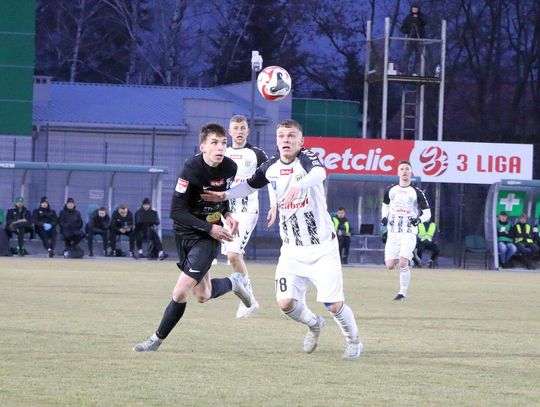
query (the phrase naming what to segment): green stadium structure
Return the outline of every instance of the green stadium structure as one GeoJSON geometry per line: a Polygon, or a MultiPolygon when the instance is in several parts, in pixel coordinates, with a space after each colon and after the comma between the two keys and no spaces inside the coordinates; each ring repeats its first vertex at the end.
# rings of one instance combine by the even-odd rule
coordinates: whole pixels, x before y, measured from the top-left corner
{"type": "Polygon", "coordinates": [[[35,44],[35,0],[1,0],[0,5],[0,135],[32,135],[32,111],[34,72],[35,44]]]}
{"type": "Polygon", "coordinates": [[[292,118],[300,123],[303,127],[303,132],[305,136],[348,137],[359,137],[360,102],[351,101],[315,99],[294,98],[292,102],[292,118]]]}

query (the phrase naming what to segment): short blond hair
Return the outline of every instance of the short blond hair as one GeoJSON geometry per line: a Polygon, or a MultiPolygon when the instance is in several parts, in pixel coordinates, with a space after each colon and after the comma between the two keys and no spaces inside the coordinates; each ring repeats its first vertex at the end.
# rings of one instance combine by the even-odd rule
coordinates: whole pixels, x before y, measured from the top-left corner
{"type": "Polygon", "coordinates": [[[232,116],[230,120],[230,123],[237,123],[246,122],[247,125],[248,121],[247,119],[244,115],[236,114],[232,116]]]}

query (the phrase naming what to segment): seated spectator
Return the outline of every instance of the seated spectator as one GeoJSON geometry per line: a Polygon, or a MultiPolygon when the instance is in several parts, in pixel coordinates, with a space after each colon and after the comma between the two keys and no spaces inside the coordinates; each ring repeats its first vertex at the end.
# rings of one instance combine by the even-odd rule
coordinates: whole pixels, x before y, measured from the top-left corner
{"type": "Polygon", "coordinates": [[[417,251],[417,255],[421,263],[422,255],[425,250],[431,251],[431,257],[428,264],[428,268],[435,268],[437,265],[437,259],[440,251],[438,246],[435,242],[434,239],[437,229],[435,222],[434,223],[431,219],[426,222],[418,224],[417,245],[416,247],[417,251]]]}
{"type": "Polygon", "coordinates": [[[76,208],[74,200],[72,197],[68,198],[64,207],[60,212],[59,219],[60,230],[64,240],[65,245],[64,256],[67,257],[67,252],[78,245],[85,236],[84,232],[82,231],[83,223],[81,215],[79,211],[74,208],[76,208]]]}
{"type": "Polygon", "coordinates": [[[345,208],[339,207],[337,212],[335,216],[332,216],[332,219],[336,233],[338,238],[338,242],[341,261],[342,264],[348,264],[348,257],[350,248],[351,238],[350,228],[350,224],[346,216],[345,208]]]}
{"type": "Polygon", "coordinates": [[[540,216],[537,222],[533,227],[533,233],[535,241],[535,243],[540,250],[540,216]]]}
{"type": "Polygon", "coordinates": [[[145,198],[142,202],[141,207],[135,212],[135,232],[136,244],[138,251],[138,256],[143,258],[142,244],[143,240],[149,240],[152,244],[152,250],[148,257],[151,258],[156,258],[162,260],[169,256],[165,253],[164,253],[161,240],[155,230],[155,226],[159,226],[160,222],[159,216],[157,212],[151,208],[151,203],[149,198],[145,198]]]}
{"type": "Polygon", "coordinates": [[[116,242],[117,236],[123,235],[129,237],[129,251],[130,257],[137,259],[137,258],[134,252],[134,239],[135,235],[134,230],[134,224],[133,215],[126,205],[122,204],[113,212],[111,217],[110,238],[110,244],[113,255],[119,256],[121,252],[116,250],[116,242]]]}
{"type": "Polygon", "coordinates": [[[512,233],[517,250],[523,257],[527,269],[534,270],[533,258],[538,252],[538,246],[536,246],[532,226],[527,222],[528,218],[527,214],[522,213],[519,218],[518,222],[514,226],[511,233],[512,233]]]}
{"type": "Polygon", "coordinates": [[[86,226],[87,237],[89,253],[90,258],[94,256],[93,249],[93,244],[94,236],[97,235],[101,236],[103,243],[103,248],[104,256],[108,255],[107,248],[108,250],[109,236],[110,226],[111,222],[110,218],[105,207],[101,207],[95,211],[90,215],[89,221],[86,226]]]}
{"type": "Polygon", "coordinates": [[[43,245],[47,251],[50,258],[54,256],[54,250],[57,236],[56,227],[58,223],[58,218],[56,212],[50,208],[47,197],[42,197],[38,208],[34,209],[32,215],[32,220],[36,232],[42,241],[43,245]]]}
{"type": "Polygon", "coordinates": [[[24,205],[24,199],[21,195],[15,198],[15,207],[8,210],[6,218],[6,232],[9,240],[15,233],[17,236],[17,253],[21,256],[28,254],[24,248],[24,234],[30,233],[32,238],[34,232],[31,220],[31,213],[24,205]]]}
{"type": "Polygon", "coordinates": [[[511,260],[512,256],[517,252],[517,248],[513,242],[512,229],[511,225],[508,221],[508,217],[507,212],[503,211],[498,215],[498,219],[496,223],[497,231],[498,252],[499,256],[499,261],[502,268],[512,268],[511,260]]]}

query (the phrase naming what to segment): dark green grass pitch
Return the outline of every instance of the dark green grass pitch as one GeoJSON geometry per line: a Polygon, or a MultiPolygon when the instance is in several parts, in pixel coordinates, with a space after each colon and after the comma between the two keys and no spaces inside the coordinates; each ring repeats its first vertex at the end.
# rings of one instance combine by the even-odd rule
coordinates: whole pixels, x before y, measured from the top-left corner
{"type": "MultiPolygon", "coordinates": [[[[137,354],[132,351],[133,345],[147,338],[156,329],[179,273],[171,262],[0,258],[0,406],[390,406],[540,406],[540,273],[414,270],[407,303],[392,302],[398,283],[398,274],[380,269],[345,268],[344,276],[347,299],[355,313],[366,351],[357,362],[341,361],[344,344],[340,331],[321,305],[314,302],[313,289],[307,299],[312,309],[328,319],[316,351],[309,356],[301,351],[305,327],[282,316],[274,302],[274,266],[249,265],[253,284],[261,308],[249,319],[236,320],[237,298],[231,294],[205,304],[189,303],[184,317],[157,353],[137,354]]],[[[213,276],[226,276],[232,270],[220,264],[212,269],[213,276]]]]}

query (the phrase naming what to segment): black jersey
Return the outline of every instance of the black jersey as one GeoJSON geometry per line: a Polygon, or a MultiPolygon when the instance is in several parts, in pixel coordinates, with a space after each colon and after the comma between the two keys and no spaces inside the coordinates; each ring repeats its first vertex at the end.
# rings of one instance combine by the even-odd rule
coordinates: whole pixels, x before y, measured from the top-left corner
{"type": "Polygon", "coordinates": [[[208,238],[213,224],[222,225],[221,215],[230,210],[228,202],[208,202],[201,198],[202,191],[224,191],[229,188],[237,171],[237,165],[233,160],[227,157],[216,167],[211,167],[205,163],[201,153],[187,160],[178,178],[172,200],[170,217],[174,220],[174,229],[176,234],[186,239],[193,239],[208,238]]]}

